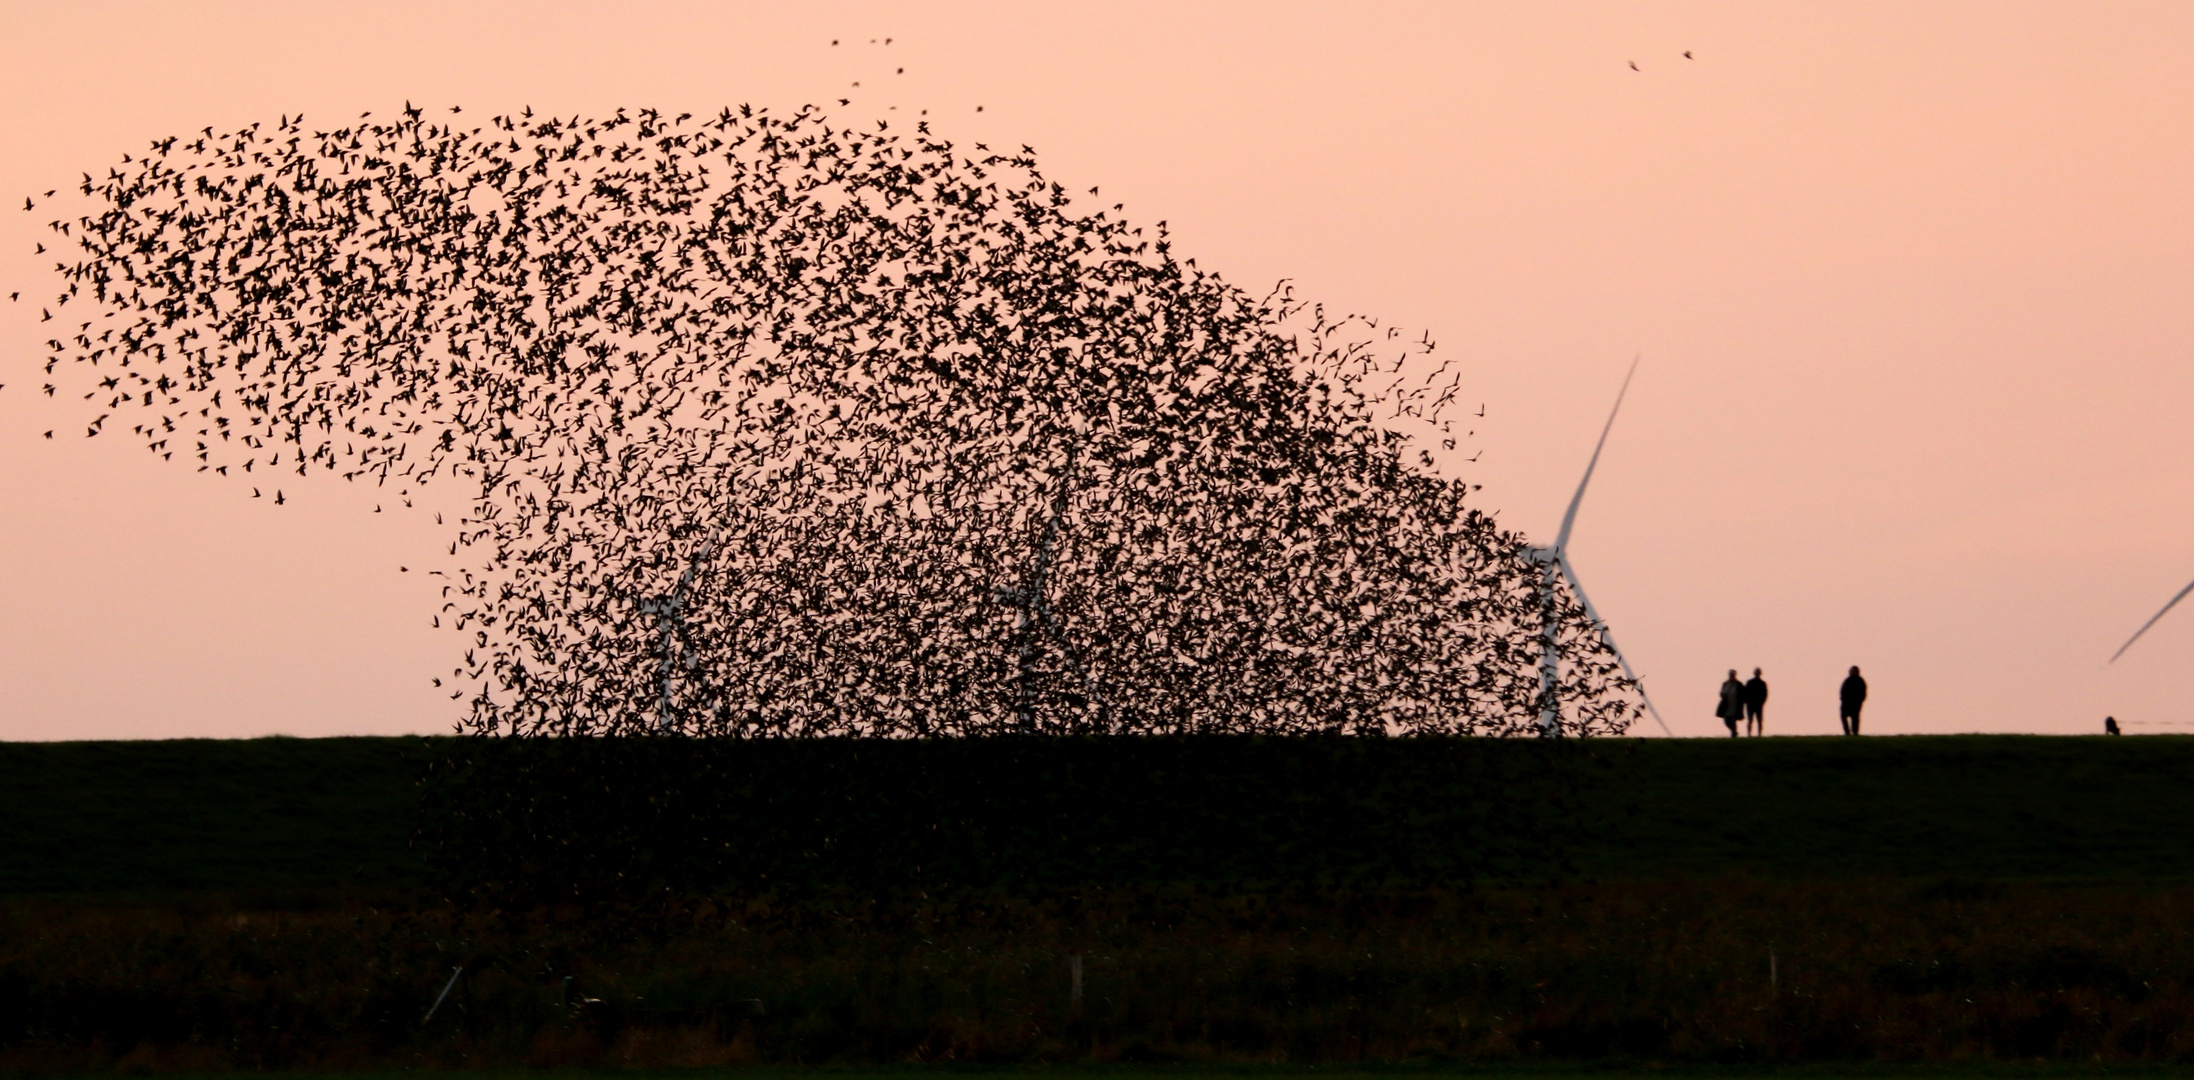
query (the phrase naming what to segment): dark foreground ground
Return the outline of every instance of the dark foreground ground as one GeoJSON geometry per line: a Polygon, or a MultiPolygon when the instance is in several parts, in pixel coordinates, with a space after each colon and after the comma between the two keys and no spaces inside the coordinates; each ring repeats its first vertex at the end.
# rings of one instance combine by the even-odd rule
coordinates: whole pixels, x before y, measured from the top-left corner
{"type": "MultiPolygon", "coordinates": [[[[1680,879],[1745,875],[1814,879],[1876,876],[2194,882],[2194,737],[2076,738],[1961,736],[1847,739],[1640,740],[1602,745],[1607,767],[1591,774],[1580,792],[1579,827],[1563,837],[1571,877],[1586,879],[1680,879]]],[[[422,883],[420,862],[411,850],[420,766],[447,744],[436,739],[274,739],[0,745],[0,895],[405,888],[422,883]]]]}
{"type": "MultiPolygon", "coordinates": [[[[2176,1078],[2194,1074],[2171,1065],[1960,1062],[1955,1064],[1700,1066],[1614,1062],[1583,1065],[1568,1063],[1465,1063],[1443,1062],[1322,1065],[1199,1062],[1188,1063],[964,1065],[923,1063],[875,1066],[802,1066],[748,1065],[729,1070],[710,1066],[618,1069],[493,1068],[465,1070],[469,1080],[708,1080],[731,1075],[740,1080],[1419,1080],[1598,1080],[1645,1075],[1673,1080],[2050,1080],[2176,1078]]],[[[349,1080],[392,1080],[419,1077],[420,1071],[343,1071],[349,1080]]],[[[265,1080],[329,1076],[327,1072],[266,1071],[253,1074],[265,1080]]],[[[233,1072],[195,1073],[163,1073],[171,1080],[199,1077],[229,1079],[233,1072]]]]}
{"type": "Polygon", "coordinates": [[[1173,1063],[1150,1075],[1200,1075],[1254,1062],[1358,1068],[1382,1062],[1552,1077],[1593,1062],[1700,1075],[1794,1067],[1799,1075],[1981,1075],[2048,1064],[2043,1074],[2178,1068],[2194,1059],[2194,739],[1895,738],[1615,744],[1568,816],[1563,869],[1491,882],[1253,888],[1135,884],[897,898],[743,895],[521,912],[446,903],[411,854],[419,763],[437,751],[428,739],[0,745],[0,1070],[674,1066],[733,1064],[1070,1063],[1173,1063]]]}

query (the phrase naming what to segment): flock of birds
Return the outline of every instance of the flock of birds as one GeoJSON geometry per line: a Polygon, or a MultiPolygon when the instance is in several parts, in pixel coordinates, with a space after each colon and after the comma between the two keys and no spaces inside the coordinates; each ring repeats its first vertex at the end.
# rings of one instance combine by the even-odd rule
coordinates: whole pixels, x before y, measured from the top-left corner
{"type": "Polygon", "coordinates": [[[1571,593],[1545,623],[1539,567],[1523,540],[1474,508],[1403,425],[1452,440],[1455,379],[1422,341],[1276,293],[1248,294],[1172,253],[1165,231],[1082,209],[1023,152],[960,149],[922,127],[851,130],[816,110],[728,109],[713,117],[620,111],[604,119],[506,115],[476,126],[416,110],[317,131],[301,119],[162,140],[81,186],[92,208],[52,226],[65,252],[45,392],[85,393],[91,435],[124,424],[154,452],[276,491],[269,474],[326,472],[399,490],[458,482],[468,509],[453,518],[440,622],[465,635],[465,660],[446,684],[474,733],[925,736],[1023,732],[1542,733],[1541,647],[1551,626],[1565,661],[1555,693],[1566,733],[1619,733],[1636,713],[1634,688],[1571,593]]]}

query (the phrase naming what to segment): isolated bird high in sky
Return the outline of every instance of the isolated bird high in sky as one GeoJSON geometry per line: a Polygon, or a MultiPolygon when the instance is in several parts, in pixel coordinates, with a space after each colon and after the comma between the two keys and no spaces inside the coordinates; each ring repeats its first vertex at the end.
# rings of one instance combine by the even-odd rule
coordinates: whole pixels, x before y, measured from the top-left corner
{"type": "Polygon", "coordinates": [[[197,475],[121,439],[83,439],[86,402],[41,395],[56,246],[44,223],[71,214],[83,174],[132,167],[153,141],[297,114],[323,129],[415,102],[454,122],[518,112],[588,117],[634,103],[707,116],[726,105],[825,106],[845,122],[929,123],[953,143],[1038,148],[1047,176],[1136,222],[1166,221],[1180,252],[1252,292],[1286,278],[1301,295],[1436,338],[1474,418],[1440,467],[1517,533],[1552,537],[1607,391],[1635,353],[1647,355],[1575,543],[1599,609],[1678,734],[1712,734],[1711,690],[1728,667],[1776,670],[1782,732],[1835,732],[1835,685],[1852,663],[1868,672],[1868,731],[2095,731],[2101,719],[2190,720],[2176,674],[2194,651],[2194,619],[2163,618],[2107,669],[2101,661],[2184,580],[2194,549],[2194,437],[2180,415],[2194,387],[2194,205],[2192,10],[2181,4],[1608,5],[1551,9],[1406,5],[1319,10],[1160,4],[1032,11],[880,5],[631,4],[616,18],[551,4],[372,4],[329,12],[218,2],[192,8],[10,4],[0,51],[1,292],[0,468],[10,575],[0,583],[0,739],[447,730],[451,703],[419,673],[445,669],[437,579],[397,570],[446,540],[447,503],[278,477],[197,475]]]}

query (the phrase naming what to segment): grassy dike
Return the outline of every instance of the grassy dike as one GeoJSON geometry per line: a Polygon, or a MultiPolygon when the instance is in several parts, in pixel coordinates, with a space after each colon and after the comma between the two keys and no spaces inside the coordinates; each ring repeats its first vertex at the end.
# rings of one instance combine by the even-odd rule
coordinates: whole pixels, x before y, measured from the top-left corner
{"type": "Polygon", "coordinates": [[[971,1063],[1409,1063],[1543,1071],[1588,1061],[1677,1069],[1844,1069],[2181,1068],[2194,1060],[2194,739],[1960,737],[1610,743],[1580,800],[1565,874],[1480,886],[1247,891],[1136,885],[874,907],[725,898],[675,909],[544,912],[514,918],[436,901],[408,851],[415,778],[432,740],[288,740],[0,745],[0,1071],[971,1063]],[[466,969],[431,1022],[422,1018],[458,966],[466,969]]]}
{"type": "Polygon", "coordinates": [[[262,739],[121,742],[0,743],[0,837],[0,894],[113,893],[159,896],[193,891],[376,888],[417,885],[421,874],[407,842],[415,824],[417,778],[437,740],[421,738],[262,739]]]}
{"type": "Polygon", "coordinates": [[[1636,740],[1616,753],[1605,784],[1586,791],[1591,816],[1612,823],[1606,832],[1579,840],[1579,872],[1607,878],[1691,878],[1734,875],[1816,878],[1872,876],[2173,881],[2194,881],[2194,737],[1907,736],[1852,739],[1823,737],[1741,740],[1636,740]]]}
{"type": "MultiPolygon", "coordinates": [[[[1792,878],[1875,876],[2162,881],[2194,880],[2194,737],[1952,737],[1630,740],[1599,745],[1607,763],[1579,793],[1584,828],[1567,838],[1570,876],[1586,879],[1690,879],[1747,875],[1792,878]]],[[[419,863],[408,847],[418,805],[414,782],[441,740],[422,738],[271,739],[0,744],[0,895],[407,887],[420,883],[419,863]]]]}

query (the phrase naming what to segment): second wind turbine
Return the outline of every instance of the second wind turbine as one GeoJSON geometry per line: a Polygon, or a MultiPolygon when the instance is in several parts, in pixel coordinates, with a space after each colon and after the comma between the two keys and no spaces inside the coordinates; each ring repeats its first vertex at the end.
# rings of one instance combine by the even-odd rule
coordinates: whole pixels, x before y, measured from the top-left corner
{"type": "Polygon", "coordinates": [[[1542,701],[1539,727],[1542,738],[1560,735],[1558,582],[1557,575],[1566,577],[1587,615],[1599,630],[1603,643],[1614,654],[1625,676],[1637,687],[1643,706],[1667,735],[1673,734],[1650,700],[1642,684],[1613,641],[1605,621],[1597,614],[1584,590],[1566,551],[1578,510],[1640,357],[1634,357],[1585,471],[1563,517],[1557,537],[1551,546],[1533,546],[1527,550],[1541,569],[1542,645],[1541,676],[1542,701]]]}

